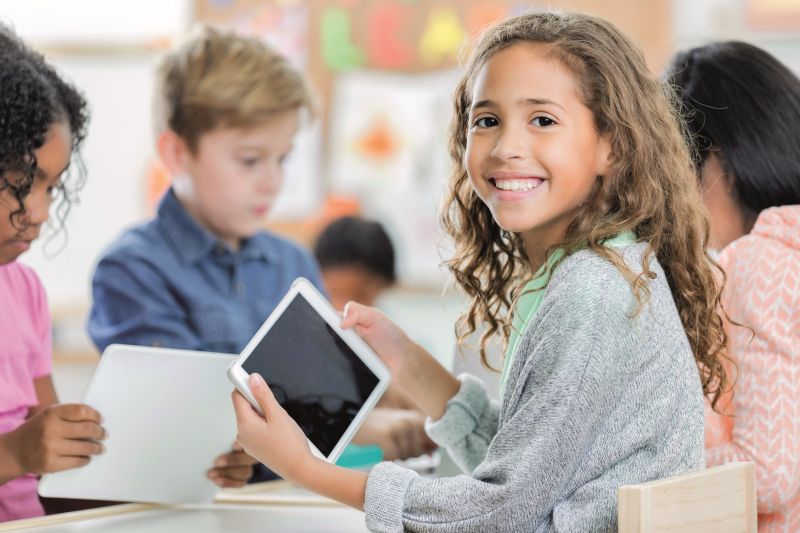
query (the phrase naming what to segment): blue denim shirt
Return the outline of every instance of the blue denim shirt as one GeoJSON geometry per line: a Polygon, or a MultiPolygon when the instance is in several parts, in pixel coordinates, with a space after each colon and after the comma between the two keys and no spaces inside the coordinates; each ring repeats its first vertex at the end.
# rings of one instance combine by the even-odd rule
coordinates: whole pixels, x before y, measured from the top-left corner
{"type": "Polygon", "coordinates": [[[317,264],[309,253],[287,240],[266,232],[260,232],[243,242],[238,252],[233,252],[192,218],[170,190],[161,201],[154,220],[125,232],[105,253],[96,268],[92,282],[93,304],[88,323],[88,333],[101,352],[108,344],[118,343],[233,353],[241,351],[298,276],[306,276],[319,290],[324,291],[317,264]]]}

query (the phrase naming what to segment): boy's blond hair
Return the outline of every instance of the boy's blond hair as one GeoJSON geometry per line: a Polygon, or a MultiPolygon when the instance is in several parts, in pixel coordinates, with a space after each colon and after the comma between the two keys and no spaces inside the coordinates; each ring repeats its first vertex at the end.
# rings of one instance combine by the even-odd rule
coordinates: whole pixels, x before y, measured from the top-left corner
{"type": "Polygon", "coordinates": [[[312,110],[312,98],[302,75],[280,54],[261,41],[208,27],[203,28],[165,56],[157,69],[154,102],[154,120],[157,134],[169,129],[184,139],[193,151],[197,148],[198,140],[203,134],[220,126],[238,128],[258,125],[283,112],[298,109],[312,110]]]}

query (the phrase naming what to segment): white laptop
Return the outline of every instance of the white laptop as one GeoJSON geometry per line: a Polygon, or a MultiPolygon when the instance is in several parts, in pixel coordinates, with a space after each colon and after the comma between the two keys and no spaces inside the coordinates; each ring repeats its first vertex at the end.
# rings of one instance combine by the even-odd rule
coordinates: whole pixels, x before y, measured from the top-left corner
{"type": "Polygon", "coordinates": [[[110,345],[105,352],[82,401],[101,412],[108,435],[104,443],[107,451],[82,468],[44,475],[38,487],[41,496],[121,501],[167,503],[197,503],[212,502],[218,487],[205,476],[217,456],[231,450],[237,431],[231,399],[232,386],[226,376],[226,370],[236,356],[225,354],[119,345],[110,345]]]}

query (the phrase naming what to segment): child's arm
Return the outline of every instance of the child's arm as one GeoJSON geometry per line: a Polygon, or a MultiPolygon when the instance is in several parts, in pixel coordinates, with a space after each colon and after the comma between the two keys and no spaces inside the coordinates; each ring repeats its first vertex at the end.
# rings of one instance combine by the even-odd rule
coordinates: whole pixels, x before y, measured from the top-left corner
{"type": "Polygon", "coordinates": [[[345,307],[341,327],[346,329],[353,328],[370,346],[390,368],[394,382],[406,393],[429,418],[437,421],[444,413],[448,402],[458,391],[460,386],[459,381],[422,347],[409,339],[402,330],[393,323],[379,310],[350,301],[345,307]]]}
{"type": "Polygon", "coordinates": [[[33,380],[34,387],[39,405],[34,406],[29,409],[27,418],[30,418],[41,412],[46,408],[50,406],[58,403],[57,395],[50,375],[46,375],[33,380]]]}
{"type": "Polygon", "coordinates": [[[80,404],[50,405],[33,415],[24,423],[13,431],[0,435],[0,484],[28,473],[40,474],[76,468],[87,464],[92,456],[102,453],[104,448],[98,441],[105,439],[105,431],[102,427],[100,414],[89,406],[80,404]]]}
{"type": "Polygon", "coordinates": [[[472,380],[467,379],[462,383],[454,377],[426,351],[407,337],[404,332],[378,310],[351,302],[346,307],[341,327],[355,329],[389,366],[393,374],[393,383],[415,402],[422,412],[436,422],[428,427],[427,431],[436,443],[447,448],[452,458],[466,471],[470,471],[485,458],[489,443],[497,429],[499,410],[497,403],[490,402],[484,390],[472,380]],[[451,400],[454,409],[448,407],[451,400]]]}
{"type": "MultiPolygon", "coordinates": [[[[80,405],[64,406],[57,406],[57,397],[50,374],[32,380],[39,404],[29,409],[26,423],[13,431],[0,435],[0,484],[30,472],[39,473],[67,469],[86,463],[62,456],[62,451],[66,449],[59,441],[63,434],[75,435],[74,439],[83,438],[101,440],[105,433],[100,425],[100,415],[92,408],[80,405]]],[[[91,452],[100,453],[102,446],[98,444],[89,444],[78,448],[85,448],[83,457],[87,463],[91,452]]]]}
{"type": "Polygon", "coordinates": [[[308,446],[307,439],[295,422],[277,402],[261,376],[254,374],[249,379],[250,389],[264,412],[265,418],[261,417],[238,391],[233,392],[233,401],[239,430],[237,440],[244,448],[247,453],[257,458],[283,478],[363,511],[367,477],[366,473],[350,470],[330,464],[313,456],[308,446]]]}

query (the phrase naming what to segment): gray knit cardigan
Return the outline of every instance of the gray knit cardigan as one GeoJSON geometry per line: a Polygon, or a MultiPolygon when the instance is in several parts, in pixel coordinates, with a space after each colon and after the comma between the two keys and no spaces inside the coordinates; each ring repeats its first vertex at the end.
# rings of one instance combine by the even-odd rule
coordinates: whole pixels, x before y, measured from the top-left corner
{"type": "MultiPolygon", "coordinates": [[[[586,249],[567,257],[555,270],[538,310],[520,339],[500,405],[489,400],[478,379],[461,375],[461,386],[441,419],[426,426],[431,438],[446,448],[467,474],[451,478],[425,479],[388,461],[375,466],[368,477],[365,502],[366,524],[371,531],[452,532],[456,531],[539,532],[616,532],[616,493],[618,486],[672,476],[704,467],[702,390],[694,358],[663,271],[654,258],[651,267],[657,277],[649,282],[650,298],[639,314],[632,318],[636,302],[629,283],[609,261],[586,249]]],[[[646,244],[638,243],[620,249],[627,264],[638,273],[646,244]]]]}

